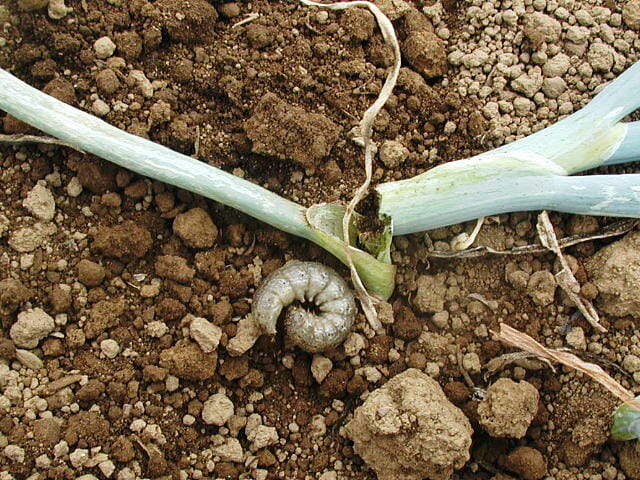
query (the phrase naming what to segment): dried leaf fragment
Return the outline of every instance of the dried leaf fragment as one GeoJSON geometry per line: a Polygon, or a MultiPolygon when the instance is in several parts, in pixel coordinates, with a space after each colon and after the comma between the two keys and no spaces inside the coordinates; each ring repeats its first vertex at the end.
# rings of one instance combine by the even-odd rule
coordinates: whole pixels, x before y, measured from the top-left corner
{"type": "Polygon", "coordinates": [[[493,333],[497,339],[511,346],[533,354],[543,359],[559,363],[584,373],[603,386],[611,393],[623,402],[639,410],[640,410],[640,401],[634,399],[633,394],[610,376],[598,365],[584,361],[569,352],[560,351],[546,348],[531,337],[505,324],[500,324],[500,333],[493,333]]]}
{"type": "MultiPolygon", "coordinates": [[[[434,250],[432,241],[426,235],[425,240],[426,245],[429,250],[428,256],[438,258],[473,258],[491,254],[494,255],[522,255],[546,252],[548,250],[541,245],[535,244],[517,247],[507,250],[497,250],[487,246],[480,246],[461,251],[452,251],[434,250]]],[[[640,223],[639,219],[628,219],[616,222],[603,228],[597,234],[580,234],[562,238],[557,241],[561,249],[589,241],[623,235],[632,230],[640,223]]]]}
{"type": "Polygon", "coordinates": [[[572,272],[563,254],[547,212],[543,211],[538,217],[537,228],[538,234],[541,242],[544,247],[556,254],[563,268],[555,275],[557,283],[574,303],[589,323],[598,331],[603,332],[608,331],[599,322],[599,315],[591,303],[580,294],[580,286],[572,272]]]}

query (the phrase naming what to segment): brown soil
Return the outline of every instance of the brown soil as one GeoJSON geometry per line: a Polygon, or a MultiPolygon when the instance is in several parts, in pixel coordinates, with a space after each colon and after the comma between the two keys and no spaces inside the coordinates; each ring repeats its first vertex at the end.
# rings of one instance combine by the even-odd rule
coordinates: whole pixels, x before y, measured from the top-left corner
{"type": "MultiPolygon", "coordinates": [[[[555,267],[553,255],[428,261],[424,234],[394,238],[393,262],[399,266],[396,292],[390,301],[395,319],[384,336],[374,336],[360,314],[356,328],[362,349],[342,347],[326,354],[333,367],[320,385],[311,373],[312,356],[288,345],[283,337],[261,337],[249,352],[234,358],[224,348],[248,310],[258,281],[291,258],[324,262],[347,277],[347,270],[323,250],[216,203],[63,148],[48,146],[0,146],[0,369],[0,387],[11,406],[0,405],[0,442],[23,449],[24,459],[7,461],[0,455],[1,468],[18,480],[38,471],[44,478],[69,479],[88,473],[105,479],[113,461],[113,478],[222,478],[375,479],[342,429],[368,392],[410,367],[422,370],[440,383],[449,399],[469,417],[474,433],[470,462],[456,474],[462,479],[521,478],[615,478],[620,468],[631,478],[640,478],[640,452],[608,441],[609,420],[617,401],[588,379],[569,371],[507,366],[499,375],[530,383],[541,394],[537,413],[523,439],[493,438],[478,423],[479,396],[495,380],[477,368],[509,350],[490,337],[503,321],[553,347],[566,346],[565,335],[579,326],[586,334],[586,353],[629,388],[637,388],[633,378],[618,367],[627,354],[639,354],[637,326],[632,316],[602,318],[608,334],[595,333],[549,278],[555,267]],[[18,314],[38,306],[55,320],[54,333],[45,332],[34,352],[44,363],[34,370],[21,366],[9,334],[18,314]],[[218,350],[205,354],[189,333],[190,316],[205,318],[222,330],[218,350]],[[40,221],[22,202],[42,180],[56,201],[53,222],[40,221]],[[233,411],[221,426],[203,421],[208,399],[218,392],[233,403],[233,411]],[[242,453],[234,457],[231,440],[238,440],[242,453]],[[461,364],[474,385],[464,385],[461,364]]],[[[0,0],[0,41],[0,65],[32,85],[125,129],[248,179],[304,205],[349,199],[362,179],[362,150],[347,138],[381,87],[390,59],[368,12],[329,13],[326,17],[293,1],[237,3],[165,0],[67,0],[73,12],[55,21],[44,10],[20,11],[14,2],[0,0]],[[116,44],[114,56],[100,60],[93,44],[106,35],[116,44]],[[261,14],[254,22],[233,28],[251,11],[261,14]]],[[[443,46],[424,21],[410,16],[395,23],[401,37],[414,49],[434,48],[437,55],[430,61],[418,52],[414,67],[404,64],[396,92],[375,123],[375,141],[401,139],[409,155],[395,168],[375,165],[375,183],[414,176],[439,163],[471,156],[490,147],[484,143],[486,122],[478,107],[441,79],[448,64],[443,46]],[[456,131],[444,133],[448,121],[456,123],[456,131]]],[[[478,243],[501,249],[536,242],[535,213],[504,214],[482,230],[478,243]]],[[[602,227],[606,221],[551,214],[559,237],[602,227]]],[[[574,257],[577,279],[590,292],[585,264],[606,242],[587,242],[566,251],[574,257]]],[[[445,20],[453,32],[465,25],[463,2],[446,1],[445,20]]],[[[447,241],[472,225],[458,225],[429,232],[434,243],[447,241]]],[[[6,114],[0,123],[3,133],[31,132],[30,128],[6,114]]]]}

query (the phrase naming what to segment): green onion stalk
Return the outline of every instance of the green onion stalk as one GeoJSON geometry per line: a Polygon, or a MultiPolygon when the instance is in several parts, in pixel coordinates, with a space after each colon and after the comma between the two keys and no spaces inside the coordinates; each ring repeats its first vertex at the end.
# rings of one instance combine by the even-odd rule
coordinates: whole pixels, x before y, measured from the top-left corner
{"type": "MultiPolygon", "coordinates": [[[[613,417],[613,422],[611,430],[611,436],[613,440],[624,441],[640,439],[640,411],[626,403],[622,403],[615,411],[613,417]]],[[[640,396],[636,396],[635,400],[640,402],[640,396]]]]}
{"type": "Polygon", "coordinates": [[[640,122],[623,123],[622,119],[640,107],[640,97],[636,93],[640,88],[640,63],[636,63],[605,88],[585,107],[553,125],[522,139],[472,158],[450,162],[433,168],[413,178],[379,185],[376,189],[379,202],[379,212],[392,218],[394,234],[407,234],[462,222],[486,216],[515,211],[553,210],[579,214],[633,217],[640,217],[640,175],[600,175],[569,177],[569,175],[602,166],[611,165],[640,159],[640,122]]]}
{"type": "Polygon", "coordinates": [[[283,231],[312,241],[325,249],[342,261],[346,263],[346,248],[350,248],[355,265],[366,287],[381,298],[387,298],[393,293],[395,269],[388,261],[382,261],[355,246],[357,238],[353,238],[354,245],[346,246],[342,238],[340,210],[344,214],[344,207],[328,204],[316,206],[311,212],[304,207],[279,196],[260,186],[202,162],[140,137],[127,133],[91,115],[62,102],[26,84],[0,68],[0,108],[24,122],[66,142],[71,145],[147,177],[173,185],[232,207],[283,231]]]}
{"type": "Polygon", "coordinates": [[[76,147],[143,175],[190,191],[237,209],[281,230],[314,242],[345,262],[349,248],[360,276],[369,291],[386,300],[393,292],[395,271],[389,253],[392,235],[409,234],[500,213],[545,209],[589,215],[640,217],[640,174],[572,176],[568,175],[601,166],[611,165],[640,159],[640,122],[625,123],[620,121],[640,106],[640,96],[634,95],[640,86],[640,63],[636,63],[600,92],[586,107],[547,128],[522,139],[478,156],[441,165],[410,179],[378,185],[375,190],[379,201],[378,215],[384,227],[376,233],[358,231],[358,216],[352,221],[349,246],[342,240],[344,207],[336,204],[319,204],[307,209],[248,181],[152,142],[125,132],[95,117],[48,96],[0,69],[0,109],[31,125],[76,147]]]}

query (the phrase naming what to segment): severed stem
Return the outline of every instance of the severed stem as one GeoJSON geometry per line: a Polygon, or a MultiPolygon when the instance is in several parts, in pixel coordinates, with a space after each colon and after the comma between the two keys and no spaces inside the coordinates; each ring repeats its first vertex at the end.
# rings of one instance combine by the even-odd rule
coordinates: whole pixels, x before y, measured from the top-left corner
{"type": "MultiPolygon", "coordinates": [[[[372,177],[372,168],[374,152],[374,146],[371,138],[374,120],[389,98],[396,84],[400,69],[401,63],[400,49],[393,25],[388,17],[373,3],[366,1],[356,1],[325,4],[309,0],[300,0],[305,5],[340,10],[356,7],[364,7],[369,9],[376,18],[386,44],[392,47],[394,54],[394,64],[388,73],[384,84],[375,102],[366,110],[360,123],[361,135],[365,150],[365,180],[355,193],[352,199],[347,206],[342,225],[345,244],[349,242],[349,228],[356,207],[368,192],[372,177]]],[[[364,287],[351,257],[351,252],[347,249],[347,260],[351,273],[351,278],[366,316],[372,328],[377,331],[381,329],[382,325],[377,317],[377,313],[374,307],[374,300],[364,287]]]]}
{"type": "Polygon", "coordinates": [[[64,103],[26,84],[0,68],[0,109],[46,133],[54,136],[77,149],[83,150],[147,177],[167,183],[230,206],[281,230],[314,242],[347,264],[347,252],[365,284],[372,292],[387,299],[394,289],[395,268],[327,232],[318,229],[307,221],[307,209],[260,186],[143,138],[125,132],[89,114],[64,103]]]}

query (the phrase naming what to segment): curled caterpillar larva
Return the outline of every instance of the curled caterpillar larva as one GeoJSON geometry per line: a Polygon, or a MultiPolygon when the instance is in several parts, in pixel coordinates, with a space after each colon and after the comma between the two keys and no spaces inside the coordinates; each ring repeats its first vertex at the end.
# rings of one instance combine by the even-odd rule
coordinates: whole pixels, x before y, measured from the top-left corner
{"type": "Polygon", "coordinates": [[[283,308],[287,308],[284,321],[287,334],[294,344],[309,352],[320,352],[341,345],[354,323],[356,308],[354,297],[345,281],[333,270],[321,264],[314,262],[291,261],[265,278],[256,291],[253,298],[252,311],[255,320],[266,334],[275,334],[277,321],[283,308]],[[318,314],[300,305],[290,305],[296,300],[302,303],[314,303],[318,314]]]}

